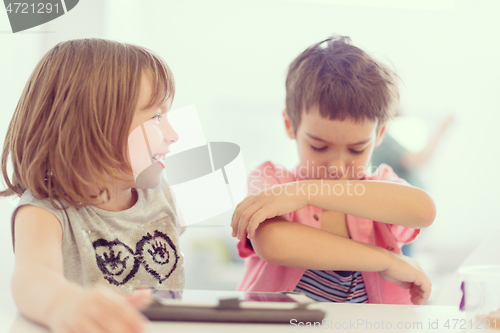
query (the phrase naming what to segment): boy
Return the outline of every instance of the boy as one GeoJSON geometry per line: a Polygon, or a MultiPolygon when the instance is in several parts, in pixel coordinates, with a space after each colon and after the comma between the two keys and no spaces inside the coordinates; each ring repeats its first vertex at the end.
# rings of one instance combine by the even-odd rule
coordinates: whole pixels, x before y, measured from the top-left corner
{"type": "Polygon", "coordinates": [[[349,37],[332,37],[305,50],[290,65],[286,81],[286,109],[283,114],[287,135],[297,141],[300,163],[292,172],[266,161],[249,175],[249,196],[237,206],[232,219],[233,235],[240,239],[238,246],[240,256],[246,257],[245,276],[237,289],[251,291],[299,291],[319,301],[398,304],[424,304],[430,295],[431,283],[416,261],[401,254],[400,246],[415,239],[421,228],[429,226],[435,218],[434,202],[425,191],[410,186],[396,175],[388,165],[381,165],[374,174],[366,174],[373,148],[382,142],[386,124],[398,102],[397,76],[390,70],[350,43],[349,37]]]}

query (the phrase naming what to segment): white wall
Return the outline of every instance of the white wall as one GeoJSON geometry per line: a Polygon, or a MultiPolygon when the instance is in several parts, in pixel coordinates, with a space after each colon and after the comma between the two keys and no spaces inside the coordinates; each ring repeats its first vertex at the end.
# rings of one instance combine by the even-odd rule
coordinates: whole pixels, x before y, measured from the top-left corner
{"type": "Polygon", "coordinates": [[[497,128],[500,119],[499,84],[497,80],[500,73],[500,45],[497,36],[500,26],[496,18],[500,5],[499,1],[443,1],[423,2],[419,9],[390,7],[391,1],[382,1],[380,6],[359,6],[337,5],[348,1],[289,1],[282,0],[232,1],[158,1],[148,7],[133,1],[107,1],[106,37],[142,44],[160,53],[173,69],[178,86],[174,108],[195,103],[198,107],[208,140],[228,140],[241,145],[247,167],[267,158],[291,166],[296,162],[295,145],[285,137],[280,114],[284,106],[284,82],[287,65],[303,49],[333,33],[349,35],[355,43],[383,58],[389,58],[402,78],[402,99],[409,114],[423,117],[431,126],[451,109],[457,117],[454,126],[445,138],[431,164],[424,169],[424,178],[438,206],[438,219],[428,234],[432,241],[457,246],[467,241],[477,242],[489,228],[495,228],[500,221],[496,203],[500,202],[499,181],[495,175],[500,159],[497,154],[500,134],[497,128]]]}

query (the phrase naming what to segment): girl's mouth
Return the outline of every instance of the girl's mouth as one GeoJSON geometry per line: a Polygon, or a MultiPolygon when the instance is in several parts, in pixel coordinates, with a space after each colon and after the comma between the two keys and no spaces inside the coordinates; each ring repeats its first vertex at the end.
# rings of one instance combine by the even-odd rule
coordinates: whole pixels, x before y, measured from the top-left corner
{"type": "Polygon", "coordinates": [[[159,160],[164,160],[166,157],[168,153],[168,152],[161,154],[157,154],[153,156],[155,158],[159,160]]]}
{"type": "Polygon", "coordinates": [[[153,160],[161,164],[163,169],[164,167],[165,169],[165,166],[163,160],[166,157],[160,158],[165,155],[167,154],[162,154],[164,155],[153,156],[153,160]]]}

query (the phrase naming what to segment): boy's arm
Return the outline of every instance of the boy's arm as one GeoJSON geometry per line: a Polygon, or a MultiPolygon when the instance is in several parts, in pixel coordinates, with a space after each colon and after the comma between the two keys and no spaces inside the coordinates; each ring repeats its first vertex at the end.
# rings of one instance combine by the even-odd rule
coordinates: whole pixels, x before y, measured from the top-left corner
{"type": "Polygon", "coordinates": [[[305,180],[306,186],[319,189],[318,194],[312,195],[309,192],[307,204],[318,207],[380,222],[405,226],[415,228],[422,228],[430,226],[435,219],[436,211],[434,202],[427,192],[418,188],[391,182],[370,180],[371,181],[321,180],[305,180]],[[342,193],[338,188],[340,184],[342,193]]]}
{"type": "Polygon", "coordinates": [[[246,198],[237,206],[232,218],[233,235],[241,239],[246,228],[248,232],[248,237],[252,239],[259,224],[266,220],[298,210],[308,205],[386,223],[401,225],[416,228],[428,227],[433,222],[436,212],[434,202],[425,191],[414,187],[385,181],[379,181],[315,180],[305,180],[278,185],[260,191],[246,198]]]}
{"type": "Polygon", "coordinates": [[[251,239],[252,246],[257,255],[265,261],[285,266],[307,269],[322,270],[341,270],[382,271],[387,269],[391,253],[383,248],[359,242],[299,223],[286,221],[282,218],[278,217],[264,221],[256,231],[255,237],[251,239]]]}
{"type": "Polygon", "coordinates": [[[128,303],[124,297],[107,288],[102,288],[85,289],[65,279],[63,274],[62,245],[62,227],[57,218],[51,213],[41,208],[30,205],[26,205],[19,208],[15,218],[15,268],[11,285],[14,301],[23,315],[36,322],[50,328],[53,332],[93,331],[91,332],[140,332],[142,325],[142,318],[133,308],[133,302],[128,303]]]}
{"type": "Polygon", "coordinates": [[[293,222],[289,222],[279,217],[268,220],[260,225],[254,237],[251,242],[255,252],[262,260],[279,265],[308,269],[323,270],[343,270],[379,272],[380,276],[387,281],[398,285],[403,288],[410,289],[411,299],[414,304],[423,304],[428,299],[431,289],[430,281],[416,261],[410,258],[386,250],[380,247],[359,242],[336,235],[325,231],[293,222]]]}

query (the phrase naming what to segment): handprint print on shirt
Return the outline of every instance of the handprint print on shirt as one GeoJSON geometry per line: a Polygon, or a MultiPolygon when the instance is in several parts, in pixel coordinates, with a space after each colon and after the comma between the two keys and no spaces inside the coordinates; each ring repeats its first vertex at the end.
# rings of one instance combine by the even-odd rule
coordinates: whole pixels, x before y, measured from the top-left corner
{"type": "Polygon", "coordinates": [[[161,283],[168,278],[175,269],[176,268],[179,257],[175,246],[169,237],[165,234],[157,230],[156,230],[153,235],[149,234],[149,233],[138,242],[136,246],[136,254],[146,270],[161,283]],[[143,254],[145,253],[149,254],[149,256],[143,254]]]}
{"type": "Polygon", "coordinates": [[[170,256],[165,243],[162,243],[156,240],[155,244],[152,244],[152,248],[147,250],[149,251],[148,252],[151,256],[154,262],[158,264],[164,264],[169,262],[170,256]]]}
{"type": "Polygon", "coordinates": [[[133,250],[125,244],[117,239],[110,241],[104,239],[100,239],[92,243],[93,247],[94,247],[97,265],[104,275],[104,278],[114,285],[122,285],[128,282],[133,277],[134,277],[140,266],[140,261],[136,258],[135,258],[133,250]]]}

